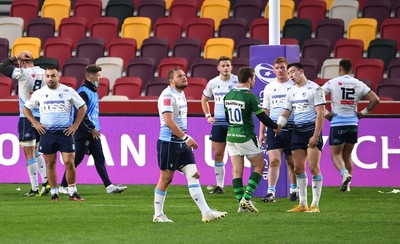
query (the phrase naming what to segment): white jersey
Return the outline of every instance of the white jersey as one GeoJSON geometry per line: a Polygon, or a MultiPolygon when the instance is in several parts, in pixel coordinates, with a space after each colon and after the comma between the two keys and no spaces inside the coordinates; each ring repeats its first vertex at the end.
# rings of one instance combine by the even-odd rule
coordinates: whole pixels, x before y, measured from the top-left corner
{"type": "Polygon", "coordinates": [[[331,126],[358,125],[357,109],[357,105],[360,99],[364,96],[369,93],[371,89],[365,84],[357,79],[352,77],[349,75],[344,75],[330,80],[323,85],[322,88],[326,94],[331,94],[331,110],[333,117],[331,122],[331,126]]]}
{"type": "Polygon", "coordinates": [[[203,92],[203,95],[208,98],[214,97],[214,110],[215,124],[225,124],[227,125],[228,123],[226,119],[223,100],[226,94],[234,87],[238,86],[238,78],[237,76],[232,74],[230,79],[226,81],[221,80],[220,76],[218,76],[210,80],[207,85],[203,92]]]}
{"type": "Polygon", "coordinates": [[[290,111],[294,114],[294,128],[302,130],[314,129],[316,119],[316,115],[315,106],[322,105],[326,104],[325,96],[323,91],[321,87],[312,81],[308,80],[306,84],[301,87],[295,86],[289,91],[285,99],[285,106],[284,108],[290,111]]]}
{"type": "Polygon", "coordinates": [[[161,128],[160,129],[160,134],[159,139],[163,141],[170,141],[184,143],[177,136],[173,134],[166,124],[162,114],[166,112],[170,112],[173,113],[173,118],[176,123],[181,130],[186,133],[187,127],[187,103],[184,92],[179,92],[170,86],[168,86],[161,94],[158,100],[158,108],[161,128]]]}
{"type": "Polygon", "coordinates": [[[72,111],[73,108],[72,105],[78,109],[86,104],[85,102],[73,88],[60,84],[57,89],[51,89],[46,86],[34,92],[29,100],[25,103],[25,107],[31,110],[35,108],[39,108],[41,120],[40,119],[41,124],[45,125],[47,131],[58,131],[63,130],[71,126],[73,122],[72,111]]]}
{"type": "MultiPolygon", "coordinates": [[[[12,74],[12,78],[18,80],[18,89],[19,103],[20,117],[25,117],[22,111],[24,105],[26,101],[28,101],[32,93],[45,85],[45,81],[44,78],[45,74],[45,70],[37,66],[27,68],[15,68],[12,74]]],[[[39,117],[39,109],[35,109],[31,111],[35,117],[39,117]]]]}
{"type": "MultiPolygon", "coordinates": [[[[276,122],[279,117],[284,109],[285,99],[286,95],[294,86],[294,82],[290,79],[283,83],[279,82],[275,80],[266,85],[263,92],[264,96],[262,107],[265,109],[269,110],[269,117],[276,122]]],[[[288,119],[288,125],[293,125],[293,115],[292,113],[288,119]]]]}

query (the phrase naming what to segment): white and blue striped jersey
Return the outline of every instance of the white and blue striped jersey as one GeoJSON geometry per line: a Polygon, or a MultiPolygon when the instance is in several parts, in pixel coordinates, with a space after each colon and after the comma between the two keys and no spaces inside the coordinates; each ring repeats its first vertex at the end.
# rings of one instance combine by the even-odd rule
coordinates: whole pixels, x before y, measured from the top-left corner
{"type": "Polygon", "coordinates": [[[355,78],[349,75],[343,75],[330,80],[323,85],[322,88],[326,94],[331,94],[331,112],[333,116],[330,124],[333,126],[358,125],[357,108],[358,103],[362,97],[369,93],[371,89],[367,85],[355,78]]]}
{"type": "MultiPolygon", "coordinates": [[[[45,81],[44,78],[45,74],[45,70],[37,66],[27,68],[15,68],[12,74],[12,78],[18,80],[18,89],[19,103],[20,117],[25,117],[22,111],[24,105],[26,101],[28,101],[32,93],[45,85],[45,81]]],[[[34,117],[39,117],[39,108],[32,110],[34,117]]]]}
{"type": "Polygon", "coordinates": [[[186,133],[187,127],[187,103],[184,92],[180,92],[174,89],[169,85],[161,94],[158,100],[158,108],[161,128],[160,129],[160,134],[159,139],[163,141],[176,142],[183,143],[183,141],[175,135],[172,132],[168,127],[165,122],[162,114],[166,112],[170,112],[174,114],[173,115],[174,120],[178,126],[182,131],[186,133]]]}
{"type": "Polygon", "coordinates": [[[239,82],[237,76],[232,74],[230,79],[226,81],[221,80],[220,75],[210,80],[203,91],[203,95],[208,98],[214,97],[214,109],[215,125],[228,125],[225,114],[224,108],[224,104],[223,100],[225,96],[232,88],[237,86],[239,82]]]}
{"type": "MultiPolygon", "coordinates": [[[[262,105],[263,108],[269,110],[269,116],[272,120],[276,122],[284,109],[285,99],[286,95],[294,86],[294,82],[290,79],[283,83],[279,82],[275,80],[266,85],[264,89],[264,97],[262,105]]],[[[293,115],[292,113],[288,119],[287,125],[293,125],[293,115]]]]}
{"type": "Polygon", "coordinates": [[[301,87],[295,86],[291,89],[289,91],[285,99],[285,104],[284,108],[292,112],[294,116],[294,129],[305,130],[314,129],[316,119],[316,115],[315,106],[322,105],[326,104],[325,96],[323,91],[321,87],[312,81],[308,80],[306,84],[301,87]]]}
{"type": "Polygon", "coordinates": [[[63,130],[71,126],[73,122],[74,118],[72,116],[72,110],[74,105],[78,109],[86,104],[85,102],[73,88],[66,86],[60,83],[58,89],[51,89],[46,86],[34,92],[29,100],[25,102],[25,107],[31,110],[35,108],[39,108],[40,116],[40,123],[46,126],[46,131],[58,131],[63,130]]]}

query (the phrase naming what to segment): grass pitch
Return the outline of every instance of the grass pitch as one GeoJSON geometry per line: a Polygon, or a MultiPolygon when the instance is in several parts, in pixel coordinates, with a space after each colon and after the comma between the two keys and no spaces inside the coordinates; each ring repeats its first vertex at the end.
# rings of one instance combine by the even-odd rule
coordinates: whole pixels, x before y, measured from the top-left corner
{"type": "MultiPolygon", "coordinates": [[[[103,185],[78,185],[80,195],[85,198],[86,202],[70,202],[65,194],[60,196],[60,202],[50,202],[50,196],[29,198],[22,195],[30,189],[27,184],[0,184],[0,243],[127,243],[285,243],[399,243],[400,223],[400,194],[382,194],[377,191],[389,192],[394,188],[363,188],[353,187],[350,193],[340,192],[338,187],[324,187],[320,204],[321,213],[286,213],[294,204],[287,199],[277,199],[277,203],[261,203],[259,198],[253,199],[261,213],[237,213],[238,205],[234,198],[232,187],[226,187],[226,195],[212,195],[203,187],[210,208],[228,212],[228,216],[224,219],[209,223],[201,223],[201,214],[192,200],[186,186],[170,186],[165,204],[165,213],[175,223],[152,223],[154,186],[146,185],[129,185],[127,191],[121,194],[113,195],[106,194],[103,185]],[[15,190],[22,187],[22,191],[15,190]]],[[[309,186],[309,203],[311,200],[311,190],[309,186]]]]}

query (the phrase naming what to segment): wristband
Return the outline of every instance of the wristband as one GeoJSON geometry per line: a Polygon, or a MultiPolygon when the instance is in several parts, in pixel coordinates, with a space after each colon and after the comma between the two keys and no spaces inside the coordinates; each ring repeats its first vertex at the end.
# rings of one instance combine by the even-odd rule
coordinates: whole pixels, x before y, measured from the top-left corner
{"type": "Polygon", "coordinates": [[[283,127],[287,124],[287,119],[282,116],[280,116],[277,121],[277,124],[280,124],[282,128],[283,127]]]}
{"type": "Polygon", "coordinates": [[[326,108],[324,111],[324,116],[328,115],[329,113],[329,112],[326,108]]]}
{"type": "Polygon", "coordinates": [[[369,111],[367,110],[369,109],[365,108],[360,112],[362,115],[367,115],[369,111]]]}
{"type": "Polygon", "coordinates": [[[209,114],[205,114],[205,116],[207,119],[213,116],[210,115],[212,114],[207,113],[209,114]]]}
{"type": "Polygon", "coordinates": [[[191,139],[192,139],[189,135],[185,134],[186,135],[182,137],[181,140],[183,140],[185,143],[191,139]]]}

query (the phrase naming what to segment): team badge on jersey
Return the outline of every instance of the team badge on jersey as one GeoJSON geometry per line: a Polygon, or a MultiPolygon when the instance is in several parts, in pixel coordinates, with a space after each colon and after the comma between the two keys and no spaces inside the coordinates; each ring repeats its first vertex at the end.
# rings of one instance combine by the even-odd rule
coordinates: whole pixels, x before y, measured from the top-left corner
{"type": "Polygon", "coordinates": [[[169,98],[166,98],[166,100],[165,98],[163,102],[164,106],[171,106],[171,99],[169,98]]]}

